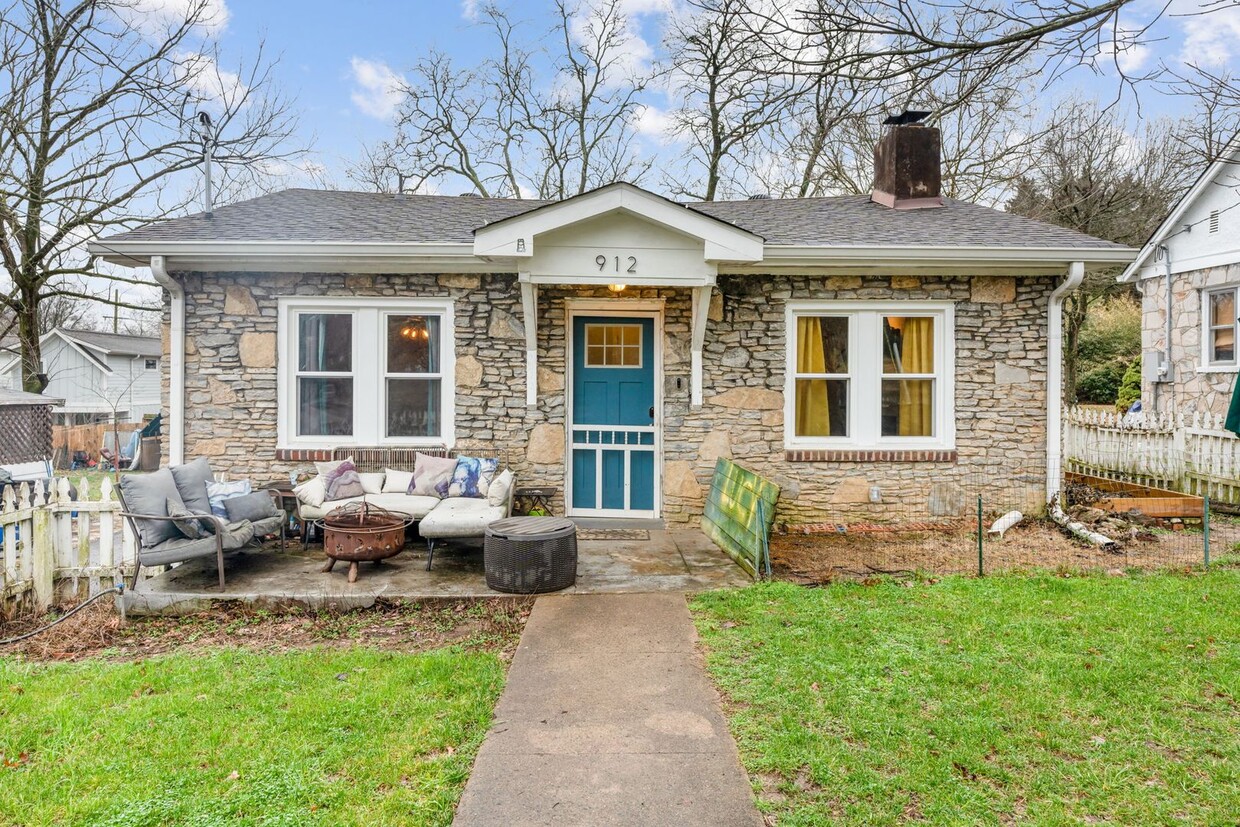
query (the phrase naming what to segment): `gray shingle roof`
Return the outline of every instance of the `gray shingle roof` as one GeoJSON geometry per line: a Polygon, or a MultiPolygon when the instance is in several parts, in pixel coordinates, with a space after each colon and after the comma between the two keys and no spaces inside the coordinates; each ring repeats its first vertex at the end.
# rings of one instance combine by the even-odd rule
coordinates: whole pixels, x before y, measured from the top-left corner
{"type": "MultiPolygon", "coordinates": [[[[110,241],[291,241],[451,243],[472,243],[475,228],[534,209],[549,202],[535,200],[389,194],[303,189],[291,189],[217,208],[212,219],[200,214],[169,220],[102,240],[103,247],[110,241]]],[[[867,195],[797,199],[771,199],[693,203],[686,205],[763,237],[768,245],[852,246],[857,245],[910,246],[921,245],[1122,249],[1121,245],[990,208],[949,199],[942,209],[894,210],[870,202],[867,195]]]]}
{"type": "Polygon", "coordinates": [[[64,400],[26,392],[21,390],[5,388],[0,388],[0,406],[41,405],[48,405],[52,406],[64,404],[64,400]]]}
{"type": "Polygon", "coordinates": [[[162,343],[159,337],[151,337],[70,329],[64,328],[62,332],[75,340],[100,348],[108,352],[120,354],[157,357],[162,355],[162,343]]]}

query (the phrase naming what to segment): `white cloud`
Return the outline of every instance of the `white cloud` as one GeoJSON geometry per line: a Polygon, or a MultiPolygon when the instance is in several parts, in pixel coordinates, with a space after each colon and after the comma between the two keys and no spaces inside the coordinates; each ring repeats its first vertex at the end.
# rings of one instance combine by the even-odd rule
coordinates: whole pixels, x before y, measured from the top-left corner
{"type": "Polygon", "coordinates": [[[229,21],[230,13],[225,0],[127,0],[123,1],[114,8],[116,14],[129,26],[147,35],[155,35],[181,23],[192,13],[198,14],[198,27],[213,35],[223,31],[229,21]]]}
{"type": "Polygon", "coordinates": [[[1182,18],[1182,26],[1185,36],[1179,59],[1183,62],[1201,66],[1221,66],[1227,64],[1237,53],[1237,45],[1240,41],[1240,6],[1228,5],[1209,11],[1203,11],[1199,8],[1192,11],[1185,10],[1188,16],[1182,18]]]}
{"type": "Polygon", "coordinates": [[[657,140],[661,143],[669,143],[671,138],[672,119],[666,112],[650,105],[644,105],[637,117],[635,125],[636,130],[639,135],[657,140]]]}
{"type": "Polygon", "coordinates": [[[471,22],[478,22],[482,5],[482,0],[461,0],[461,14],[464,19],[471,22]]]}
{"type": "Polygon", "coordinates": [[[395,115],[402,96],[401,88],[405,79],[383,62],[364,59],[354,56],[351,60],[351,72],[356,87],[350,96],[354,104],[364,114],[383,120],[391,120],[395,115]]]}
{"type": "Polygon", "coordinates": [[[211,108],[220,109],[226,104],[231,104],[243,99],[248,90],[237,73],[221,68],[213,56],[196,52],[181,52],[174,55],[178,62],[179,84],[196,98],[195,103],[211,108]]]}

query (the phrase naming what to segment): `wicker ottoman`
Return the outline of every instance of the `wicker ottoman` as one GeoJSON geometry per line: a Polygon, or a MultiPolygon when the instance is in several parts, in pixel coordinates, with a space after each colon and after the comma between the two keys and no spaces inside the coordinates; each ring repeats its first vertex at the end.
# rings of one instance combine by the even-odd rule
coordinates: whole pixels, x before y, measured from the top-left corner
{"type": "Polygon", "coordinates": [[[510,593],[533,594],[563,589],[575,584],[577,557],[576,525],[569,520],[555,517],[511,517],[494,522],[485,529],[484,560],[487,586],[492,589],[510,593]]]}

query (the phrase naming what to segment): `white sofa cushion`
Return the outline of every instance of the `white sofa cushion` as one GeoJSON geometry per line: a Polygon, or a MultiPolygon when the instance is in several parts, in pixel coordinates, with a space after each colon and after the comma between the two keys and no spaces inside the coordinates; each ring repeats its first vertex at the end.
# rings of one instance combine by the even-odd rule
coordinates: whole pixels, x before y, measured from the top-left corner
{"type": "Polygon", "coordinates": [[[364,498],[367,503],[404,515],[416,520],[421,520],[442,501],[435,497],[412,495],[400,493],[382,493],[373,495],[368,495],[364,498]]]}
{"type": "Polygon", "coordinates": [[[378,494],[382,492],[385,479],[385,474],[382,472],[375,472],[363,473],[359,472],[359,477],[365,493],[368,494],[378,494]]]}
{"type": "Polygon", "coordinates": [[[326,485],[321,474],[316,476],[300,484],[294,488],[295,495],[302,504],[318,508],[322,506],[326,498],[326,485]]]}
{"type": "Polygon", "coordinates": [[[336,509],[348,504],[362,501],[367,498],[361,496],[338,500],[324,501],[318,506],[311,505],[302,500],[299,507],[299,514],[302,519],[313,520],[321,519],[327,514],[336,509]]]}
{"type": "Polygon", "coordinates": [[[382,493],[394,493],[407,494],[411,487],[413,478],[413,472],[409,472],[386,468],[384,472],[385,476],[382,493]]]}
{"type": "Polygon", "coordinates": [[[493,506],[484,498],[459,498],[442,499],[419,523],[419,533],[425,538],[433,539],[483,536],[486,526],[506,516],[506,506],[493,506]]]}

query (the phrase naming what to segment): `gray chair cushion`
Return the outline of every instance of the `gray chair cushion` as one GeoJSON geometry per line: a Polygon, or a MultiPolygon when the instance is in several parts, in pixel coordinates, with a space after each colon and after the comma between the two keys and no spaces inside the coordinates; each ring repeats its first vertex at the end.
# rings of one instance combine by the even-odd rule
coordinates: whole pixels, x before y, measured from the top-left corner
{"type": "MultiPolygon", "coordinates": [[[[196,540],[180,537],[176,537],[154,547],[141,549],[139,553],[141,564],[145,566],[155,566],[187,561],[195,558],[216,555],[216,539],[212,537],[204,537],[196,540]]],[[[252,539],[254,535],[253,526],[247,522],[228,524],[222,539],[223,551],[233,551],[239,549],[252,539]]]]}
{"type": "MultiPolygon", "coordinates": [[[[167,468],[147,474],[139,473],[122,475],[119,484],[125,503],[130,513],[157,516],[168,516],[167,505],[169,500],[181,501],[172,473],[167,468]]],[[[139,532],[141,545],[150,548],[172,539],[184,539],[173,523],[165,520],[139,520],[135,520],[139,532]]]]}
{"type": "MultiPolygon", "coordinates": [[[[211,510],[206,488],[207,483],[216,481],[208,460],[203,456],[191,462],[170,468],[180,498],[190,512],[200,514],[210,514],[211,510]]],[[[214,532],[214,524],[203,520],[203,527],[209,532],[214,532]]]]}
{"type": "Polygon", "coordinates": [[[286,515],[283,513],[251,522],[254,537],[261,537],[279,533],[286,515]]]}
{"type": "Polygon", "coordinates": [[[194,518],[193,513],[180,501],[169,498],[167,502],[167,508],[168,516],[183,518],[175,520],[173,524],[183,537],[190,539],[198,539],[207,535],[199,519],[194,518]]]}
{"type": "Polygon", "coordinates": [[[274,516],[278,516],[281,512],[270,493],[266,491],[258,491],[243,496],[230,498],[223,501],[229,522],[238,522],[244,520],[255,522],[274,516]]]}

